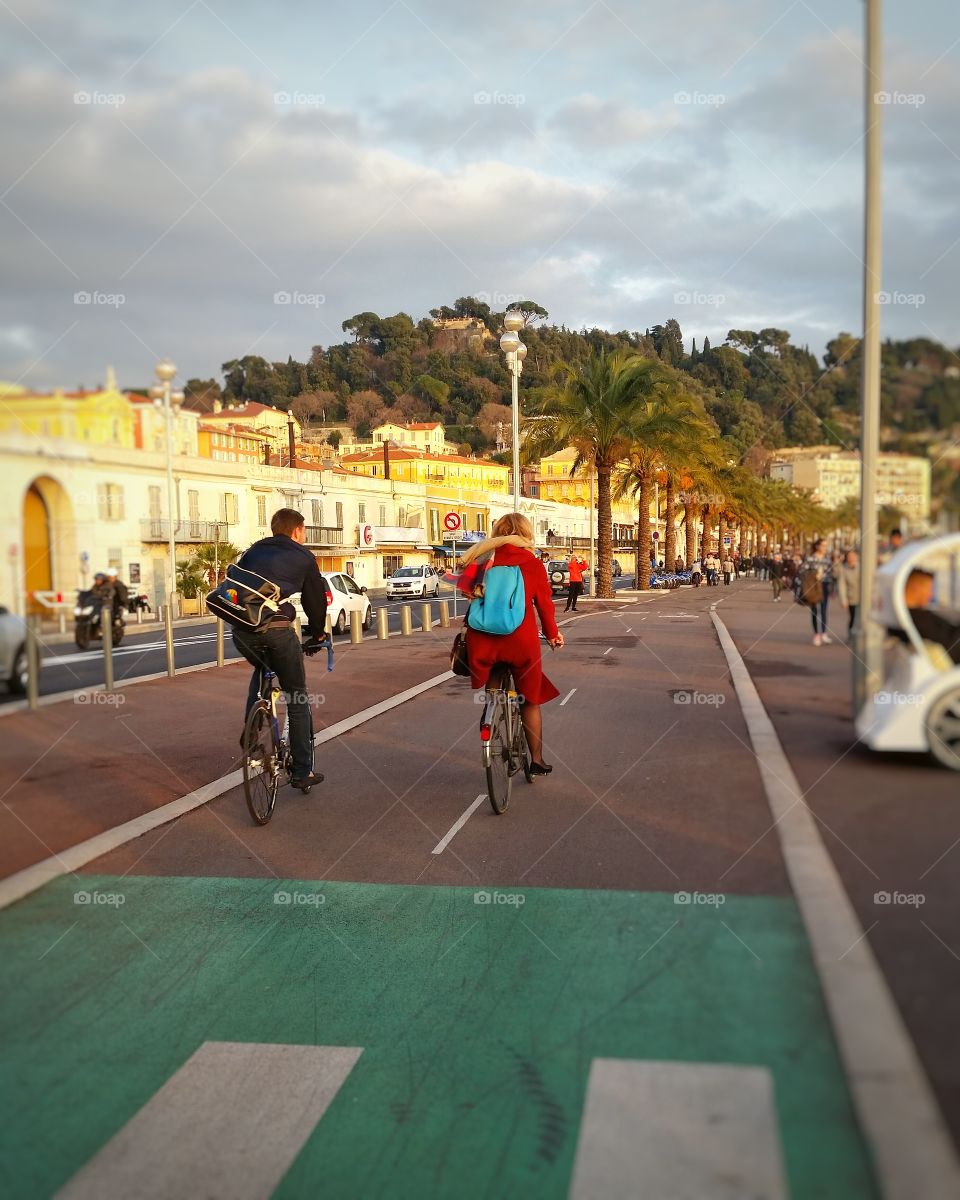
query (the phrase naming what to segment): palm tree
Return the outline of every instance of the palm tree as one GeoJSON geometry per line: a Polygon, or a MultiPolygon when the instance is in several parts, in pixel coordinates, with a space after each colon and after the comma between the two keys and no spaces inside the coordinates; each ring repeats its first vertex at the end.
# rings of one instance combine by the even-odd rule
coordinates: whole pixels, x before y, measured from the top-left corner
{"type": "Polygon", "coordinates": [[[587,466],[596,472],[598,525],[598,596],[608,598],[612,596],[612,526],[611,485],[614,468],[661,418],[659,412],[652,418],[650,406],[670,388],[668,373],[661,363],[645,359],[636,351],[624,348],[611,352],[596,350],[582,364],[561,366],[562,384],[548,393],[537,409],[544,419],[526,441],[525,456],[529,461],[570,446],[577,451],[570,473],[573,478],[587,466]]]}
{"type": "MultiPolygon", "coordinates": [[[[668,475],[701,446],[709,435],[705,415],[692,398],[672,390],[644,402],[637,431],[637,440],[617,474],[614,489],[615,498],[620,499],[629,494],[635,497],[638,505],[638,539],[636,585],[640,590],[649,588],[651,539],[649,513],[654,481],[662,470],[666,470],[668,475]]],[[[664,550],[669,559],[672,549],[673,499],[671,494],[668,501],[668,546],[664,550]]]]}
{"type": "Polygon", "coordinates": [[[227,566],[236,561],[242,552],[235,546],[226,542],[200,544],[195,550],[190,565],[191,569],[202,574],[210,587],[215,587],[223,578],[227,566]]]}

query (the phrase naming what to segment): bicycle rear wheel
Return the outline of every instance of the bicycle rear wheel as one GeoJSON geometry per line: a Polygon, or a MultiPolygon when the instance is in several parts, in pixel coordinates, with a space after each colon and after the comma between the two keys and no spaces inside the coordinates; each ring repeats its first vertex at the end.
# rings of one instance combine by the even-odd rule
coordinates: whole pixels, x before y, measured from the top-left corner
{"type": "Polygon", "coordinates": [[[533,778],[531,770],[531,758],[521,718],[519,705],[514,711],[514,719],[516,726],[514,733],[514,761],[517,765],[522,767],[527,783],[532,783],[533,778]]]}
{"type": "Polygon", "coordinates": [[[502,690],[491,693],[492,711],[490,723],[490,737],[484,744],[484,762],[487,785],[487,794],[494,812],[500,814],[506,811],[509,803],[512,783],[511,760],[511,749],[508,725],[506,696],[502,690]]]}
{"type": "Polygon", "coordinates": [[[255,706],[248,716],[244,731],[243,772],[244,793],[250,815],[257,824],[264,825],[270,821],[275,807],[280,780],[280,765],[271,714],[267,706],[261,703],[255,706]]]}

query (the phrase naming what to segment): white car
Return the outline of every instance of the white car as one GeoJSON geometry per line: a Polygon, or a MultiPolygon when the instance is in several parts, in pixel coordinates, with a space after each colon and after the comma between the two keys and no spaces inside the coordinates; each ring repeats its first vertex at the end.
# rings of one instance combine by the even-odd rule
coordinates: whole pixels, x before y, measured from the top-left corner
{"type": "Polygon", "coordinates": [[[0,605],[0,680],[6,683],[9,690],[20,695],[27,690],[26,628],[24,620],[0,605]]]}
{"type": "MultiPolygon", "coordinates": [[[[352,577],[345,573],[322,573],[327,585],[327,616],[335,633],[342,633],[348,628],[352,611],[361,614],[362,629],[367,630],[371,627],[372,615],[372,605],[365,588],[361,588],[352,577]]],[[[309,623],[302,607],[300,596],[296,595],[293,599],[301,621],[304,627],[309,623]]]]}
{"type": "Polygon", "coordinates": [[[440,577],[431,565],[421,565],[398,568],[386,581],[386,594],[388,598],[438,596],[440,591],[440,577]]]}

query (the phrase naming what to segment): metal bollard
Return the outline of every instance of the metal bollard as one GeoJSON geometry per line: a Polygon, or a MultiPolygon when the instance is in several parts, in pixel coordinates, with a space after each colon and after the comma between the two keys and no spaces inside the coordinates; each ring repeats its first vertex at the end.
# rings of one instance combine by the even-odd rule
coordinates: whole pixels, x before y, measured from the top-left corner
{"type": "Polygon", "coordinates": [[[143,609],[138,605],[136,612],[136,620],[137,624],[143,624],[143,609]]]}
{"type": "Polygon", "coordinates": [[[29,709],[34,710],[38,709],[39,693],[40,661],[39,640],[39,618],[35,616],[28,616],[26,623],[27,678],[27,701],[29,709]]]}
{"type": "Polygon", "coordinates": [[[352,644],[358,644],[363,641],[362,620],[361,614],[357,611],[350,612],[350,639],[352,644]]]}
{"type": "Polygon", "coordinates": [[[450,623],[449,604],[447,600],[443,600],[439,602],[439,621],[441,629],[449,627],[450,623]]]}
{"type": "Polygon", "coordinates": [[[113,648],[112,611],[105,605],[101,610],[101,627],[103,654],[104,689],[107,693],[114,691],[114,674],[112,654],[113,648]]]}
{"type": "Polygon", "coordinates": [[[58,631],[61,635],[66,633],[66,613],[61,610],[58,614],[58,631]]]}
{"type": "Polygon", "coordinates": [[[224,642],[225,624],[221,619],[216,618],[216,662],[218,667],[224,666],[225,660],[225,646],[224,642]]]}
{"type": "Polygon", "coordinates": [[[433,626],[432,607],[430,603],[422,603],[420,607],[421,611],[421,626],[423,632],[430,632],[433,626]]]}
{"type": "Polygon", "coordinates": [[[167,673],[169,677],[174,677],[176,671],[173,632],[173,622],[174,600],[171,595],[169,602],[164,607],[164,618],[167,673]]]}
{"type": "Polygon", "coordinates": [[[413,632],[412,625],[412,620],[411,609],[409,605],[402,605],[400,609],[401,627],[401,634],[404,636],[411,636],[413,632]]]}
{"type": "Polygon", "coordinates": [[[380,640],[386,640],[389,635],[388,622],[389,614],[387,608],[381,608],[376,612],[377,628],[377,638],[380,640]]]}
{"type": "Polygon", "coordinates": [[[326,635],[332,639],[333,633],[332,620],[329,612],[326,617],[325,626],[325,631],[326,635]]]}

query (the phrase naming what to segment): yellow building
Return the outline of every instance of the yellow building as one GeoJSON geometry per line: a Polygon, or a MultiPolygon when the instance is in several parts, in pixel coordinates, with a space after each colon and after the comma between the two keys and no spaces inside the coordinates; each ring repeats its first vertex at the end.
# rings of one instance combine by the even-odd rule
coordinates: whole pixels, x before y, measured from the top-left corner
{"type": "Polygon", "coordinates": [[[50,394],[37,394],[13,385],[0,385],[0,433],[17,433],[40,438],[52,438],[80,444],[134,448],[136,444],[136,416],[126,394],[118,390],[112,368],[108,368],[106,387],[92,391],[65,392],[59,389],[50,394]]]}
{"type": "MultiPolygon", "coordinates": [[[[457,455],[439,455],[411,449],[389,448],[390,479],[403,482],[465,489],[481,493],[505,494],[508,489],[509,469],[503,465],[486,460],[457,455]]],[[[384,456],[381,451],[345,455],[341,460],[345,469],[351,473],[380,478],[385,478],[384,456]]]]}
{"type": "MultiPolygon", "coordinates": [[[[590,484],[589,471],[583,468],[571,478],[571,471],[578,452],[573,448],[568,448],[540,459],[536,475],[538,491],[540,499],[587,507],[590,502],[590,484]]],[[[614,523],[626,525],[634,524],[636,520],[636,507],[630,499],[611,502],[614,523]]],[[[653,515],[651,506],[651,520],[653,515]]]]}

